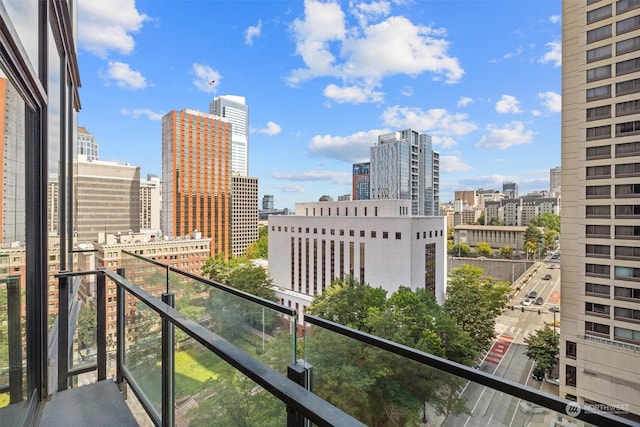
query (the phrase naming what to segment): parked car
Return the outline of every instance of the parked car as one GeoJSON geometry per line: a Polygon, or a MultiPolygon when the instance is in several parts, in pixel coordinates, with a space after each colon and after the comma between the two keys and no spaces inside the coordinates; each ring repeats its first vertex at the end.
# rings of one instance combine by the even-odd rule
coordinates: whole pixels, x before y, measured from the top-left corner
{"type": "Polygon", "coordinates": [[[553,306],[549,308],[549,311],[552,312],[560,312],[560,307],[558,306],[553,306]]]}
{"type": "Polygon", "coordinates": [[[543,276],[543,280],[551,280],[552,277],[551,274],[545,274],[547,275],[543,276]]]}
{"type": "Polygon", "coordinates": [[[535,299],[537,296],[537,292],[535,291],[530,291],[528,295],[526,296],[529,298],[535,299]]]}
{"type": "Polygon", "coordinates": [[[536,405],[530,402],[521,400],[519,406],[520,410],[521,410],[526,413],[533,414],[545,414],[549,411],[547,409],[541,406],[536,405]]]}
{"type": "Polygon", "coordinates": [[[530,298],[525,298],[522,302],[521,304],[524,306],[529,306],[533,303],[532,302],[530,298]]]}
{"type": "Polygon", "coordinates": [[[541,297],[537,297],[534,302],[535,305],[543,305],[544,303],[544,299],[541,297]]]}
{"type": "Polygon", "coordinates": [[[532,374],[532,378],[533,378],[538,381],[542,381],[544,379],[544,375],[545,375],[543,370],[536,366],[533,370],[532,374]]]}

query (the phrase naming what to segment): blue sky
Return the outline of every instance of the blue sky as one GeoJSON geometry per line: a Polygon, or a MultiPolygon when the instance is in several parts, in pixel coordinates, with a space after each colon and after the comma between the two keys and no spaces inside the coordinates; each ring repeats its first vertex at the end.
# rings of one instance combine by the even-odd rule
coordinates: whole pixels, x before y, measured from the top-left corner
{"type": "Polygon", "coordinates": [[[351,164],[367,160],[379,133],[412,128],[431,135],[441,158],[441,201],[452,200],[454,191],[481,188],[501,189],[502,181],[517,181],[521,193],[549,188],[549,169],[560,165],[561,0],[543,0],[331,1],[99,0],[78,1],[79,53],[82,107],[77,122],[95,136],[100,146],[100,159],[140,165],[143,178],[147,174],[161,175],[161,117],[169,111],[188,108],[206,111],[214,95],[244,95],[250,110],[249,175],[259,177],[259,196],[274,194],[276,208],[294,207],[296,202],[313,201],[324,195],[351,194],[351,164]]]}

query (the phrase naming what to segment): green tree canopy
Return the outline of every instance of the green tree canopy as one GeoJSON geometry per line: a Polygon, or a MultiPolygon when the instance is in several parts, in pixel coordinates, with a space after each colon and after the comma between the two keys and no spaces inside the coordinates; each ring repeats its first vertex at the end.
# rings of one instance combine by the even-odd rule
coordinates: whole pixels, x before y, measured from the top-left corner
{"type": "Polygon", "coordinates": [[[506,245],[504,247],[500,248],[499,253],[500,251],[500,255],[505,258],[509,258],[511,257],[513,253],[513,249],[510,246],[506,245]]]}
{"type": "Polygon", "coordinates": [[[543,329],[538,329],[535,333],[525,338],[524,340],[528,347],[525,351],[525,355],[536,363],[536,366],[548,374],[552,372],[557,362],[556,356],[557,357],[559,350],[559,336],[546,324],[543,329]]]}
{"type": "Polygon", "coordinates": [[[471,249],[469,245],[465,243],[461,242],[459,243],[454,245],[452,253],[459,256],[467,256],[471,253],[471,249]]]}
{"type": "Polygon", "coordinates": [[[258,239],[247,247],[246,253],[248,258],[252,259],[257,258],[261,258],[268,259],[268,227],[264,226],[258,229],[258,239]]]}
{"type": "Polygon", "coordinates": [[[532,217],[529,224],[539,227],[543,227],[547,230],[554,230],[560,234],[560,216],[552,213],[548,212],[543,214],[532,217]]]}
{"type": "Polygon", "coordinates": [[[493,250],[488,242],[479,242],[476,247],[475,251],[477,255],[486,256],[490,256],[493,254],[493,250]]]}

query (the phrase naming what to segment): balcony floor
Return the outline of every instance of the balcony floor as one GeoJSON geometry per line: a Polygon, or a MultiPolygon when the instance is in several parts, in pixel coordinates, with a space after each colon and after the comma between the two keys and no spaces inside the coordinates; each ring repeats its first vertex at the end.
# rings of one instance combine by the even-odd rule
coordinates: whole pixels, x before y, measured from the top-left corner
{"type": "Polygon", "coordinates": [[[96,383],[67,390],[53,394],[50,400],[45,403],[38,425],[49,427],[87,426],[96,427],[110,427],[114,426],[123,427],[133,426],[137,427],[138,425],[117,386],[113,380],[105,380],[96,383]]]}

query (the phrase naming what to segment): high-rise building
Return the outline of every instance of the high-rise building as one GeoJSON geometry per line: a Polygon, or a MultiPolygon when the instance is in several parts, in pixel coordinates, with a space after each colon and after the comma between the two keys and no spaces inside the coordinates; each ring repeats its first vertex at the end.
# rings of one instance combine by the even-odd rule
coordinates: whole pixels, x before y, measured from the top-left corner
{"type": "Polygon", "coordinates": [[[162,196],[163,236],[176,237],[189,235],[197,230],[205,237],[211,237],[211,255],[222,254],[229,257],[231,250],[231,124],[226,118],[190,109],[169,111],[162,119],[162,129],[163,189],[162,196]]]}
{"type": "Polygon", "coordinates": [[[552,197],[559,197],[561,192],[561,167],[550,168],[550,192],[552,197]]]}
{"type": "Polygon", "coordinates": [[[231,224],[232,253],[235,256],[245,255],[247,247],[258,239],[258,179],[253,177],[232,176],[232,196],[231,203],[232,207],[231,224]]]}
{"type": "Polygon", "coordinates": [[[97,240],[99,233],[138,233],[140,229],[140,167],[103,161],[87,161],[84,156],[79,155],[77,161],[73,164],[76,178],[76,189],[77,218],[76,237],[78,243],[93,242],[97,240]]]}
{"type": "Polygon", "coordinates": [[[371,147],[370,168],[370,189],[371,199],[411,200],[411,215],[435,216],[439,214],[439,154],[431,149],[431,136],[410,129],[379,135],[377,144],[371,147]]]}
{"type": "Polygon", "coordinates": [[[269,210],[273,210],[274,208],[274,196],[272,195],[264,195],[262,201],[262,210],[268,211],[269,210]]]}
{"type": "Polygon", "coordinates": [[[231,169],[233,174],[244,176],[248,176],[248,156],[249,122],[249,109],[244,96],[225,95],[224,96],[216,97],[209,107],[209,112],[227,119],[231,125],[231,169]]]}
{"type": "Polygon", "coordinates": [[[454,201],[461,200],[470,206],[476,206],[477,202],[476,190],[464,190],[462,191],[455,191],[454,194],[454,201]]]}
{"type": "Polygon", "coordinates": [[[502,191],[505,196],[505,198],[512,199],[517,198],[518,196],[518,184],[512,181],[507,181],[509,182],[503,182],[503,189],[502,191]]]}
{"type": "Polygon", "coordinates": [[[640,45],[640,9],[638,0],[563,1],[562,76],[562,211],[561,222],[562,274],[561,292],[560,395],[577,398],[578,403],[614,405],[640,417],[640,371],[639,367],[640,341],[640,212],[638,177],[640,173],[640,45]]]}
{"type": "Polygon", "coordinates": [[[140,226],[141,232],[145,232],[155,234],[159,233],[161,229],[160,221],[161,215],[161,191],[162,183],[160,178],[155,176],[148,176],[146,180],[140,180],[140,226]]]}
{"type": "Polygon", "coordinates": [[[85,156],[88,161],[93,161],[99,159],[99,146],[95,139],[93,135],[89,133],[87,129],[83,127],[77,127],[77,154],[85,156]]]}
{"type": "Polygon", "coordinates": [[[353,196],[353,200],[370,200],[370,162],[361,163],[353,164],[352,190],[353,196]]]}

